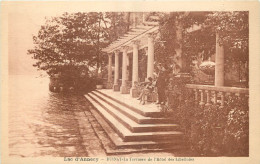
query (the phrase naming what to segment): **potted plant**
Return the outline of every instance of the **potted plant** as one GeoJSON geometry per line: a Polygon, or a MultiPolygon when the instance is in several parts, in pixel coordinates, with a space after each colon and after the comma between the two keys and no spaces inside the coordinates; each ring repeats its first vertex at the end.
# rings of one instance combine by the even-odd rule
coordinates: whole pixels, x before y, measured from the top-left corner
{"type": "Polygon", "coordinates": [[[215,63],[210,61],[206,61],[202,62],[202,63],[199,67],[201,71],[208,75],[214,75],[215,71],[215,63]]]}

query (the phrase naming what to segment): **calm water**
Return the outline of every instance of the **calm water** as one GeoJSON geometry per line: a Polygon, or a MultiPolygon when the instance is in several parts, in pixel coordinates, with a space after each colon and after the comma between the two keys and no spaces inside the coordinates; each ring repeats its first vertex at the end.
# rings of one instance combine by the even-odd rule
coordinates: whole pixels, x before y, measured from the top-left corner
{"type": "Polygon", "coordinates": [[[33,76],[23,76],[17,75],[9,77],[9,151],[10,149],[9,155],[14,156],[26,157],[47,156],[88,156],[82,144],[82,137],[80,136],[78,122],[74,112],[86,110],[87,106],[84,96],[52,93],[48,89],[49,78],[36,78],[33,76]]]}

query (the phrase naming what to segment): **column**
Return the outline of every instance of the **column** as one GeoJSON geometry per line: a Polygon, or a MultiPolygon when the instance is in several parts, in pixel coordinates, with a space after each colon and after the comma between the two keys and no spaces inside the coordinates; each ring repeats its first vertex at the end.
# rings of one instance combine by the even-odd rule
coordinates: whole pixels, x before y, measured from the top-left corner
{"type": "Polygon", "coordinates": [[[126,78],[127,82],[129,79],[129,75],[130,73],[128,69],[129,69],[130,62],[129,59],[129,55],[127,53],[126,64],[126,69],[127,67],[126,72],[126,76],[127,74],[126,78]]]}
{"type": "Polygon", "coordinates": [[[153,34],[148,34],[148,54],[147,69],[147,78],[152,77],[153,79],[154,67],[154,39],[153,34]]]}
{"type": "Polygon", "coordinates": [[[120,91],[120,88],[118,83],[119,77],[119,51],[117,51],[119,50],[115,51],[115,64],[114,77],[114,81],[113,90],[116,91],[120,91]]]}
{"type": "Polygon", "coordinates": [[[176,40],[179,46],[177,47],[179,48],[175,48],[176,56],[175,58],[176,64],[180,67],[176,68],[176,73],[179,73],[183,68],[184,70],[185,64],[184,66],[185,60],[184,62],[185,58],[182,55],[182,43],[183,37],[182,33],[183,29],[183,26],[180,20],[179,22],[177,18],[175,21],[176,31],[176,40]]]}
{"type": "Polygon", "coordinates": [[[112,88],[112,83],[113,85],[112,78],[112,54],[108,54],[108,81],[107,88],[112,88]]]}
{"type": "Polygon", "coordinates": [[[215,86],[224,86],[224,46],[219,44],[219,35],[220,34],[216,33],[216,47],[215,64],[215,86]]]}
{"type": "Polygon", "coordinates": [[[132,87],[130,91],[131,96],[134,97],[134,98],[139,96],[137,92],[137,88],[135,86],[135,82],[138,82],[139,77],[138,76],[138,45],[140,41],[136,41],[138,40],[132,42],[133,44],[133,58],[132,73],[132,87]]]}
{"type": "Polygon", "coordinates": [[[127,73],[126,75],[127,69],[127,51],[128,47],[126,46],[124,46],[123,49],[123,57],[122,61],[123,59],[122,66],[122,84],[120,88],[120,92],[123,94],[129,93],[128,92],[126,80],[127,80],[127,73]]]}

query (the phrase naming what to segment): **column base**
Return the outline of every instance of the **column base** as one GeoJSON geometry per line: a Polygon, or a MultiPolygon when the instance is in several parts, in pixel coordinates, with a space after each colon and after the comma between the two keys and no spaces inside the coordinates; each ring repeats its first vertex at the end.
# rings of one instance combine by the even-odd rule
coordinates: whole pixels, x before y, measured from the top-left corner
{"type": "Polygon", "coordinates": [[[129,91],[127,86],[121,86],[120,88],[120,92],[123,94],[129,94],[129,91]]]}
{"type": "Polygon", "coordinates": [[[134,98],[140,97],[139,96],[139,92],[137,88],[131,88],[130,91],[130,95],[134,98]]]}
{"type": "Polygon", "coordinates": [[[109,82],[107,82],[106,87],[108,89],[112,89],[113,87],[113,83],[109,82]]]}
{"type": "Polygon", "coordinates": [[[113,87],[113,91],[120,91],[120,86],[118,84],[114,84],[113,87]]]}

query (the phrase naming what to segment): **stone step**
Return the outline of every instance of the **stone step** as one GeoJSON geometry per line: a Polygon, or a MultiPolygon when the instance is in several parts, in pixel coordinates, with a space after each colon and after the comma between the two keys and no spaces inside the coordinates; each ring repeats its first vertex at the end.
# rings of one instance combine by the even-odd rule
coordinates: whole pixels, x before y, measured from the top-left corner
{"type": "Polygon", "coordinates": [[[117,134],[114,130],[95,109],[91,109],[91,111],[93,115],[102,127],[114,145],[115,146],[112,146],[106,143],[103,143],[105,149],[107,154],[109,155],[120,154],[132,153],[143,152],[152,152],[157,151],[155,152],[169,150],[174,150],[182,148],[183,149],[184,147],[182,142],[171,141],[161,142],[149,141],[129,142],[124,142],[117,134]]]}
{"type": "Polygon", "coordinates": [[[182,132],[175,131],[157,132],[146,132],[134,133],[132,132],[127,128],[119,121],[114,117],[110,114],[104,109],[105,107],[92,97],[89,95],[84,96],[88,99],[99,112],[99,113],[103,115],[104,119],[112,126],[117,133],[123,140],[124,141],[180,141],[183,135],[182,132]]]}
{"type": "MultiPolygon", "coordinates": [[[[110,114],[114,117],[130,130],[130,131],[135,132],[149,132],[162,131],[166,131],[177,130],[178,127],[180,127],[176,124],[140,124],[129,118],[128,115],[124,115],[124,114],[121,110],[122,109],[126,111],[130,109],[125,108],[119,104],[118,108],[122,108],[119,110],[116,106],[109,105],[111,104],[97,95],[92,92],[92,93],[88,94],[95,99],[106,108],[103,108],[110,114]]],[[[146,120],[149,120],[149,118],[146,118],[146,120]]],[[[109,101],[112,103],[114,102],[109,101]]],[[[145,116],[140,116],[143,117],[145,116]]]]}
{"type": "Polygon", "coordinates": [[[123,105],[128,108],[141,115],[148,117],[152,117],[156,118],[161,117],[161,114],[160,109],[153,104],[149,104],[141,105],[137,99],[131,98],[129,94],[121,94],[118,92],[114,92],[110,90],[98,90],[100,91],[95,91],[103,95],[120,104],[123,105]],[[111,96],[112,95],[114,96],[111,96]]]}
{"type": "MultiPolygon", "coordinates": [[[[174,121],[170,119],[166,118],[162,118],[156,117],[158,118],[152,117],[150,117],[144,116],[140,114],[133,110],[132,110],[126,106],[119,103],[118,102],[111,99],[103,94],[102,94],[99,92],[93,91],[92,93],[99,97],[102,101],[104,101],[108,104],[122,113],[134,121],[140,124],[159,124],[174,123],[174,121]]],[[[179,125],[175,124],[175,128],[176,127],[179,125]]]]}

